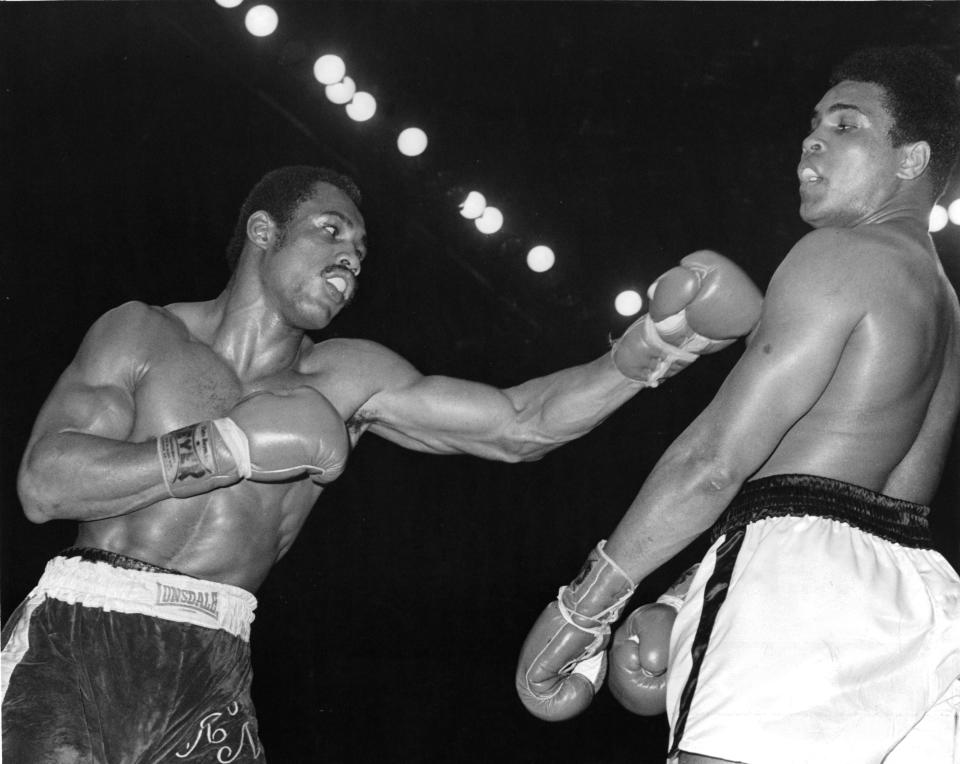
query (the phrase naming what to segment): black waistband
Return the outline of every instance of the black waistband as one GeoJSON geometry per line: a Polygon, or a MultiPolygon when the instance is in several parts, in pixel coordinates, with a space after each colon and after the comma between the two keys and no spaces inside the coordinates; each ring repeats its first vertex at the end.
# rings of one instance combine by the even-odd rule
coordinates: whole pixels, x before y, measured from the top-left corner
{"type": "Polygon", "coordinates": [[[60,552],[59,557],[78,557],[86,561],[95,562],[104,562],[114,567],[139,571],[187,576],[179,571],[158,566],[121,554],[97,548],[81,547],[72,547],[60,552]]]}
{"type": "Polygon", "coordinates": [[[770,476],[746,483],[711,530],[711,543],[724,534],[764,518],[790,516],[817,516],[840,521],[897,544],[917,548],[932,548],[932,540],[928,523],[929,507],[893,498],[855,485],[832,479],[808,475],[787,474],[770,476]]]}

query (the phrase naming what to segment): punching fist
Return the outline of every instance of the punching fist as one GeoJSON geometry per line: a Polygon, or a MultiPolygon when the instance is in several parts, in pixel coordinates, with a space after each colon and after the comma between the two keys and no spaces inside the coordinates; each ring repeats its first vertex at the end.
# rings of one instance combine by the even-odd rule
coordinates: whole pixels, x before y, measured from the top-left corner
{"type": "Polygon", "coordinates": [[[695,565],[686,571],[675,584],[654,603],[645,604],[633,611],[616,632],[610,651],[608,684],[612,694],[625,708],[639,715],[654,716],[666,711],[666,685],[671,631],[678,612],[698,566],[695,565]]]}
{"type": "Polygon", "coordinates": [[[172,497],[183,498],[193,496],[246,479],[268,482],[275,482],[307,475],[320,484],[332,481],[343,471],[350,446],[344,422],[326,398],[312,388],[304,386],[289,391],[254,393],[244,398],[223,418],[201,422],[166,434],[157,438],[157,450],[167,491],[172,497]]]}
{"type": "Polygon", "coordinates": [[[702,354],[716,352],[749,333],[759,319],[763,296],[746,273],[726,257],[709,250],[700,250],[684,257],[680,264],[659,277],[649,288],[650,303],[649,312],[633,323],[613,347],[613,361],[622,374],[652,387],[686,367],[702,354]]]}
{"type": "Polygon", "coordinates": [[[526,709],[539,718],[549,721],[559,721],[571,718],[585,710],[602,684],[606,670],[606,648],[609,642],[610,624],[616,621],[622,609],[634,591],[635,585],[616,563],[603,550],[602,540],[589,556],[577,578],[569,585],[560,589],[557,599],[548,605],[534,625],[522,648],[515,678],[517,692],[526,709]]]}

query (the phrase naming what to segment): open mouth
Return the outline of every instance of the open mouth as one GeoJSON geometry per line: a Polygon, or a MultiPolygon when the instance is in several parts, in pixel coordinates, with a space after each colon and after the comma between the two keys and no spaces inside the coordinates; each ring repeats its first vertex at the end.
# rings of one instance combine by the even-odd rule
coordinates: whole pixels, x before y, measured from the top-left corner
{"type": "Polygon", "coordinates": [[[339,301],[349,301],[355,291],[355,280],[353,274],[347,269],[337,266],[330,266],[322,271],[322,277],[324,282],[327,286],[329,292],[337,297],[339,301]]]}
{"type": "Polygon", "coordinates": [[[800,181],[805,184],[817,183],[821,181],[822,177],[815,172],[812,168],[805,167],[798,173],[800,181]]]}

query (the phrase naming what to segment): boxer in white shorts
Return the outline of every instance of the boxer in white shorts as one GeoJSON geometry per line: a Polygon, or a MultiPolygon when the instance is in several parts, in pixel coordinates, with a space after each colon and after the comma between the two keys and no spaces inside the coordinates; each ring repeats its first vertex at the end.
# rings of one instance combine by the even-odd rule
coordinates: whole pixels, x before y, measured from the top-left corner
{"type": "Polygon", "coordinates": [[[960,672],[960,579],[942,556],[931,548],[926,507],[896,500],[846,483],[804,475],[778,475],[747,483],[713,530],[716,539],[696,573],[672,633],[666,702],[672,733],[671,750],[707,751],[733,761],[819,762],[896,761],[885,756],[896,750],[902,762],[953,762],[960,751],[956,746],[956,704],[960,702],[960,687],[953,683],[960,672]],[[941,701],[925,725],[916,725],[941,701]]]}
{"type": "MultiPolygon", "coordinates": [[[[714,526],[729,507],[718,537],[698,570],[670,637],[667,706],[671,727],[670,756],[681,764],[730,763],[956,764],[960,742],[956,712],[958,579],[955,570],[932,547],[926,519],[945,467],[960,408],[960,306],[927,229],[931,209],[945,188],[960,150],[960,100],[953,70],[933,52],[914,47],[859,50],[834,70],[829,91],[816,103],[797,167],[802,218],[814,228],[791,249],[768,284],[758,327],[713,400],[666,450],[605,545],[592,574],[561,590],[560,621],[545,610],[523,648],[517,676],[537,678],[526,687],[560,719],[584,709],[603,680],[602,662],[610,630],[635,586],[714,526]]],[[[654,706],[631,698],[630,692],[656,692],[658,683],[640,680],[638,664],[658,652],[619,636],[611,676],[637,678],[617,687],[618,698],[631,711],[654,706]]],[[[623,621],[634,637],[663,629],[657,607],[623,621]]]]}

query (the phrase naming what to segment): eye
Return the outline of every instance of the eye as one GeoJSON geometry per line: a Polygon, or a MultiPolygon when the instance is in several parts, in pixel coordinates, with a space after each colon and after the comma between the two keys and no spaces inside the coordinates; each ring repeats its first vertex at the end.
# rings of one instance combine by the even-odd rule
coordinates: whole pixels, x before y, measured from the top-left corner
{"type": "Polygon", "coordinates": [[[338,225],[334,223],[323,223],[320,227],[327,232],[332,236],[336,237],[339,233],[340,230],[338,225]]]}

